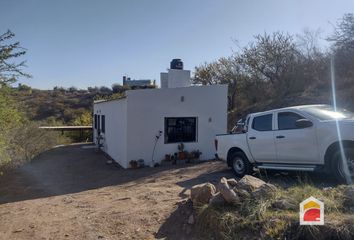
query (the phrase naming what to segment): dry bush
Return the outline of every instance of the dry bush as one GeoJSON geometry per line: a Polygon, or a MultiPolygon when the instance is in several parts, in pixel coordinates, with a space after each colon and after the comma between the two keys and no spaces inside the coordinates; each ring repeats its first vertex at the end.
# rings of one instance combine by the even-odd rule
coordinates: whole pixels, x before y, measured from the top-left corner
{"type": "Polygon", "coordinates": [[[7,134],[0,137],[0,152],[2,149],[2,154],[0,158],[0,168],[3,171],[7,169],[21,164],[32,159],[36,156],[45,151],[48,150],[54,146],[60,144],[67,143],[67,139],[63,138],[60,134],[56,132],[52,132],[40,129],[38,124],[30,122],[24,125],[8,130],[7,134]]]}

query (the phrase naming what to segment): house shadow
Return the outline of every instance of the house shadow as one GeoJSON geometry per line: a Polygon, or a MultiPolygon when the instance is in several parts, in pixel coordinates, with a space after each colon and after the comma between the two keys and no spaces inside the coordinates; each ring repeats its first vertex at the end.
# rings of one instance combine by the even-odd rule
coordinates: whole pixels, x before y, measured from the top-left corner
{"type": "Polygon", "coordinates": [[[104,187],[124,184],[130,182],[134,185],[142,181],[152,181],[160,174],[172,168],[176,169],[186,167],[186,165],[179,165],[175,166],[167,165],[154,168],[132,169],[122,169],[119,165],[107,164],[108,159],[103,153],[91,148],[83,148],[83,145],[72,145],[55,148],[41,154],[31,161],[15,169],[9,171],[4,176],[0,176],[0,204],[39,198],[69,194],[104,187]]]}

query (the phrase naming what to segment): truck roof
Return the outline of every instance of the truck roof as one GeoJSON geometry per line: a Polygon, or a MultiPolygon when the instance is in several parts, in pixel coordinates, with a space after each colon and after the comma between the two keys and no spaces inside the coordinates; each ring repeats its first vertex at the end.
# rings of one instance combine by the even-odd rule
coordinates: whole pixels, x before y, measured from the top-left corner
{"type": "Polygon", "coordinates": [[[287,107],[274,109],[266,111],[253,113],[249,114],[249,116],[260,115],[268,113],[272,113],[276,111],[283,110],[294,110],[292,109],[300,110],[305,108],[314,107],[324,106],[328,106],[328,104],[313,104],[311,105],[302,105],[287,107]]]}

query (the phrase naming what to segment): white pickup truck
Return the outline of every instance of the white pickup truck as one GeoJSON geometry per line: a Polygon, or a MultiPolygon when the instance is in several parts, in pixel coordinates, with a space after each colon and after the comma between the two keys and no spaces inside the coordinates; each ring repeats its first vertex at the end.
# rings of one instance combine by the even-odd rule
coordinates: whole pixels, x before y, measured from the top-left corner
{"type": "Polygon", "coordinates": [[[338,179],[342,181],[351,181],[354,175],[354,113],[341,109],[334,110],[330,105],[303,105],[250,114],[246,117],[243,128],[239,133],[216,135],[215,144],[218,158],[225,160],[229,166],[235,171],[236,176],[241,177],[252,172],[254,167],[261,169],[307,171],[324,170],[332,174],[338,179]]]}

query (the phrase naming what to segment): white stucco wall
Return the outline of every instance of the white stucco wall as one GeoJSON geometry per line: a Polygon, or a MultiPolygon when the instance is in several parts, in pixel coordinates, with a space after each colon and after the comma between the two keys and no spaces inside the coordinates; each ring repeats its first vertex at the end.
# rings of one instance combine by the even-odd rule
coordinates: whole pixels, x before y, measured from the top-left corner
{"type": "Polygon", "coordinates": [[[160,74],[160,88],[168,88],[168,73],[162,72],[160,74]]]}
{"type": "Polygon", "coordinates": [[[169,69],[168,69],[168,88],[172,88],[187,87],[191,86],[191,84],[190,71],[188,70],[169,69]]]}
{"type": "MultiPolygon", "coordinates": [[[[118,100],[96,103],[94,105],[94,114],[105,115],[105,125],[106,130],[104,134],[104,145],[102,150],[104,151],[123,167],[126,168],[128,167],[127,158],[127,99],[122,99],[118,100]]],[[[94,141],[96,136],[95,134],[94,134],[94,141]]],[[[94,133],[97,132],[94,129],[94,133]]]]}
{"type": "Polygon", "coordinates": [[[198,130],[197,135],[197,142],[191,143],[185,143],[185,150],[190,151],[199,149],[202,152],[201,159],[213,159],[215,154],[214,143],[215,135],[226,133],[227,129],[227,85],[214,85],[212,86],[202,86],[194,87],[141,90],[127,91],[127,155],[127,163],[132,160],[144,159],[146,164],[151,164],[153,149],[155,142],[155,136],[162,130],[162,135],[157,143],[154,155],[154,161],[159,162],[164,158],[165,154],[172,154],[179,151],[177,150],[178,143],[164,144],[164,121],[165,117],[197,117],[198,130]],[[184,101],[180,101],[183,95],[184,101]]]}

